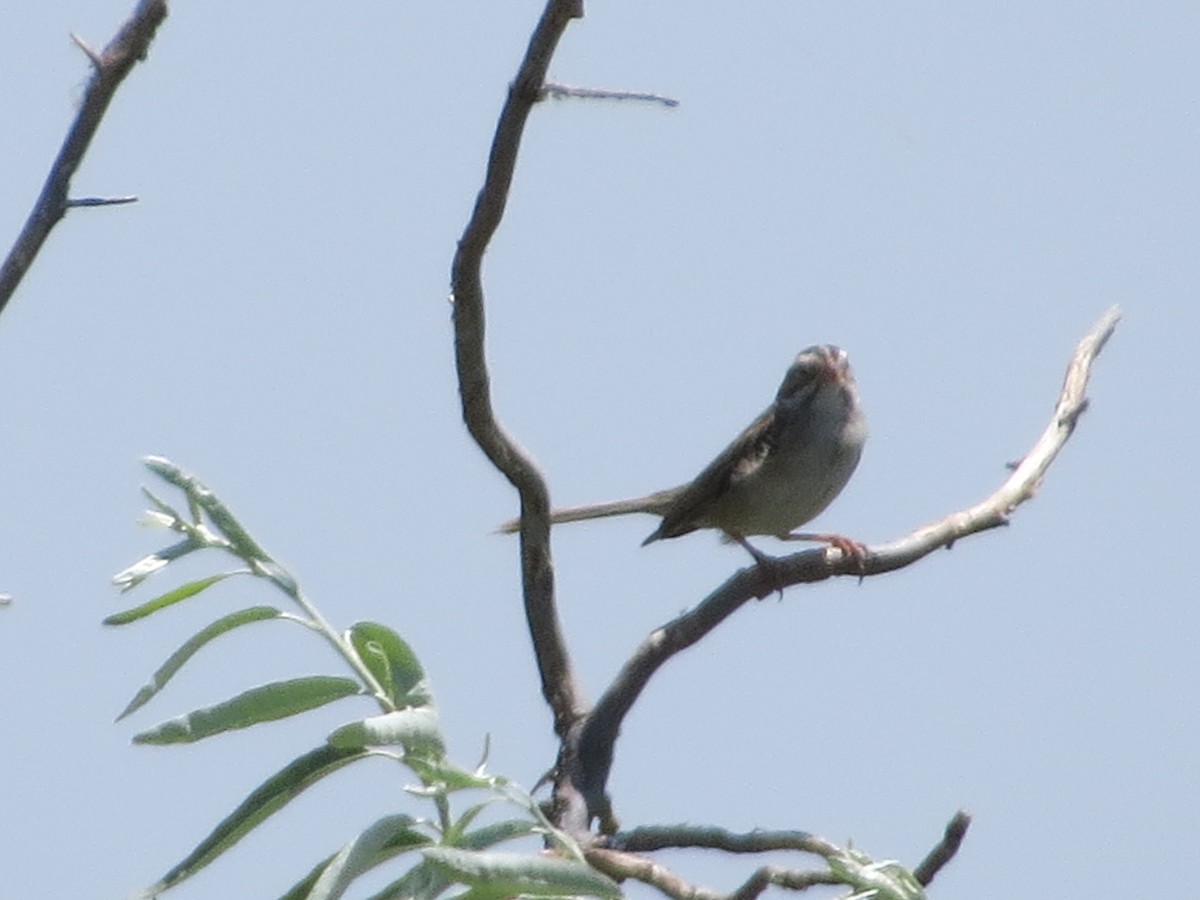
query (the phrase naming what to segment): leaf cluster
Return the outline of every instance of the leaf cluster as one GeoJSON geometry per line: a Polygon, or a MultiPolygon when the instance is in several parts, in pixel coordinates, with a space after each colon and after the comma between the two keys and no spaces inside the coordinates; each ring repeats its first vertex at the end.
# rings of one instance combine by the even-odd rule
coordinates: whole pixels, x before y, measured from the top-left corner
{"type": "Polygon", "coordinates": [[[376,622],[360,622],[339,633],[304,594],[293,575],[266,552],[216,496],[196,478],[163,458],[146,459],[147,469],[184,496],[186,516],[147,488],[148,522],[175,532],[181,539],[135,563],[113,578],[122,592],[133,590],[180,558],[210,549],[237,561],[234,567],[190,581],[103,620],[114,627],[132,624],[188,600],[236,577],[263,579],[291,600],[292,611],[264,605],[250,606],[219,617],[183,642],[153,673],[117,718],[122,720],[154,699],[198,652],[221,637],[250,624],[270,621],[300,624],[335,648],[350,674],[320,674],[257,685],[223,701],[170,718],[133,736],[135,744],[184,744],[290,717],[354,696],[372,697],[379,712],[335,727],[323,743],[300,754],[261,783],[184,858],[145,891],[143,896],[154,897],[194,875],[309,787],[349,765],[370,757],[383,757],[402,765],[414,780],[406,789],[415,802],[429,807],[425,816],[399,812],[379,819],[317,865],[282,896],[287,900],[331,900],[341,896],[355,879],[403,856],[409,867],[371,898],[435,898],[457,885],[466,887],[460,895],[475,898],[527,895],[620,896],[617,884],[585,863],[579,845],[548,822],[533,799],[507,778],[486,772],[486,763],[468,770],[448,758],[429,681],[415,652],[394,630],[376,622]],[[548,849],[545,853],[503,853],[492,849],[500,843],[532,836],[540,837],[548,849]],[[497,803],[517,808],[519,815],[478,825],[480,814],[497,803]],[[471,798],[460,812],[453,807],[461,794],[471,798]]]}

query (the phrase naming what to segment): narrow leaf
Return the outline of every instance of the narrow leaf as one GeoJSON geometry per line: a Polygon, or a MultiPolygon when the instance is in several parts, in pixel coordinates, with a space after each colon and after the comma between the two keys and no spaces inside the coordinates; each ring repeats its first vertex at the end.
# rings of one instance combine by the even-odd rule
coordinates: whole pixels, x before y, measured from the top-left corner
{"type": "Polygon", "coordinates": [[[404,761],[420,778],[425,785],[436,785],[439,792],[444,793],[470,789],[492,789],[505,780],[499,775],[485,775],[465,770],[442,756],[435,758],[411,752],[404,761]]]}
{"type": "Polygon", "coordinates": [[[926,894],[913,875],[895,860],[872,861],[870,857],[858,850],[850,848],[839,855],[827,857],[827,863],[832,873],[855,890],[854,897],[871,898],[875,900],[925,900],[926,894]]]}
{"type": "Polygon", "coordinates": [[[326,745],[317,748],[296,759],[257,788],[198,845],[187,857],[175,866],[157,883],[146,890],[146,894],[154,896],[188,878],[222,854],[258,825],[316,782],[352,762],[370,755],[369,751],[337,748],[326,745]]]}
{"type": "Polygon", "coordinates": [[[426,860],[422,860],[402,876],[371,896],[367,900],[432,900],[444,892],[453,882],[447,878],[430,863],[426,860]]]}
{"type": "Polygon", "coordinates": [[[249,574],[247,569],[228,571],[187,583],[136,607],[111,615],[103,620],[104,625],[124,625],[148,616],[158,611],[183,601],[232,576],[249,574]]]}
{"type": "Polygon", "coordinates": [[[431,837],[415,828],[417,821],[408,815],[392,815],[379,820],[367,829],[332,858],[317,879],[305,900],[334,900],[341,897],[354,879],[406,851],[432,844],[431,837]]]}
{"type": "Polygon", "coordinates": [[[307,875],[294,884],[279,900],[307,900],[312,888],[326,868],[335,858],[338,854],[332,854],[324,859],[311,869],[307,875]]]}
{"type": "Polygon", "coordinates": [[[433,699],[422,666],[408,644],[393,631],[385,626],[372,622],[358,622],[347,631],[347,637],[362,661],[380,683],[396,708],[424,706],[433,704],[433,699]]]}
{"type": "Polygon", "coordinates": [[[139,585],[143,581],[172,561],[201,548],[205,545],[190,537],[144,558],[112,577],[113,584],[124,593],[139,585]]]}
{"type": "Polygon", "coordinates": [[[440,758],[445,750],[435,711],[428,707],[405,709],[346,724],[330,734],[328,740],[333,746],[350,747],[401,745],[409,753],[440,758]]]}
{"type": "Polygon", "coordinates": [[[156,670],[147,683],[140,688],[135,696],[117,718],[118,722],[138,709],[158,693],[188,660],[206,644],[233,629],[246,624],[280,617],[284,615],[279,609],[268,606],[258,606],[237,611],[221,618],[201,630],[182,645],[156,670]]]}
{"type": "Polygon", "coordinates": [[[449,878],[474,888],[478,887],[489,894],[506,895],[520,894],[533,895],[587,895],[617,900],[622,896],[618,884],[584,863],[553,856],[469,851],[443,847],[430,847],[421,851],[427,860],[449,878]]]}
{"type": "Polygon", "coordinates": [[[545,830],[539,823],[528,819],[510,819],[489,824],[466,834],[456,841],[456,845],[461,849],[480,850],[487,849],[499,843],[538,834],[544,834],[545,830]]]}
{"type": "Polygon", "coordinates": [[[134,743],[145,744],[190,743],[225,731],[242,728],[291,716],[360,692],[360,685],[352,679],[330,676],[309,676],[260,686],[214,706],[198,709],[162,723],[133,737],[134,743]]]}
{"type": "Polygon", "coordinates": [[[214,525],[233,545],[238,555],[247,559],[270,560],[270,556],[249,534],[212,491],[194,476],[162,457],[150,456],[142,460],[145,466],[160,477],[184,492],[191,503],[203,509],[214,525]]]}

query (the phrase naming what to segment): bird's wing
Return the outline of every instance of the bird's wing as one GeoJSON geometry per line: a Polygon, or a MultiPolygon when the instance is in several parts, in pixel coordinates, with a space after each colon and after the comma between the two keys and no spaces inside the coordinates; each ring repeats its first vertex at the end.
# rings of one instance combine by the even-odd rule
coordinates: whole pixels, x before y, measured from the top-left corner
{"type": "Polygon", "coordinates": [[[777,445],[780,429],[774,404],[758,417],[691,482],[680,489],[678,495],[662,513],[663,520],[658,529],[648,537],[644,543],[684,535],[706,525],[702,518],[703,512],[719,497],[740,481],[751,475],[760,468],[777,445]]]}

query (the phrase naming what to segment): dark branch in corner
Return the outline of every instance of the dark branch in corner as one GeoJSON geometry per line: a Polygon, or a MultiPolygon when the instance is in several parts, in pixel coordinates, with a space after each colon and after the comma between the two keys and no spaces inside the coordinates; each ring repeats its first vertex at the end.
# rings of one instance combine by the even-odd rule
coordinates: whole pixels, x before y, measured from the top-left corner
{"type": "Polygon", "coordinates": [[[756,565],[739,571],[694,608],[650,634],[634,652],[589,715],[580,724],[575,733],[574,757],[580,769],[571,776],[586,800],[590,815],[612,821],[606,790],[616,740],[623,719],[656,670],[679,651],[696,643],[749,600],[769,595],[782,586],[818,582],[841,574],[860,578],[900,569],[962,538],[1003,525],[1016,507],[1033,497],[1045,473],[1071,435],[1080,414],[1087,407],[1086,388],[1092,364],[1119,322],[1119,310],[1111,308],[1079,344],[1070,362],[1054,414],[1042,435],[997,491],[975,506],[949,515],[888,544],[870,548],[863,566],[832,548],[815,549],[780,558],[769,575],[756,565]]]}
{"type": "Polygon", "coordinates": [[[942,839],[913,871],[913,875],[921,886],[928,886],[940,871],[957,853],[971,823],[971,815],[965,810],[959,810],[947,825],[942,839]]]}
{"type": "Polygon", "coordinates": [[[33,262],[51,231],[71,207],[109,205],[132,202],[134,198],[68,200],[70,182],[82,160],[118,87],[137,62],[144,59],[158,28],[167,16],[166,0],[141,0],[130,17],[102,52],[95,51],[77,37],[71,37],[88,57],[93,68],[79,111],[52,166],[42,190],[21,232],[0,268],[0,313],[4,308],[33,262]]]}
{"type": "Polygon", "coordinates": [[[485,355],[485,313],[481,270],[483,255],[502,218],[511,185],[524,125],[534,104],[540,99],[550,58],[570,21],[583,15],[582,0],[549,0],[535,29],[499,117],[486,168],[485,181],[454,256],[451,279],[456,362],[464,421],[473,438],[489,459],[520,493],[522,522],[520,547],[525,610],[541,679],[543,693],[553,712],[555,731],[563,739],[586,708],[574,676],[555,605],[553,571],[549,543],[549,499],[545,481],[532,459],[501,427],[492,408],[490,384],[485,355]]]}

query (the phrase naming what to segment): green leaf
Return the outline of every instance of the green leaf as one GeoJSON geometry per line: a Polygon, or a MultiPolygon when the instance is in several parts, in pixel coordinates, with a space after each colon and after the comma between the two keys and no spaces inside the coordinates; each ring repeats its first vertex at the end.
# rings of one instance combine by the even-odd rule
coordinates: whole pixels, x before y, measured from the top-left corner
{"type": "Polygon", "coordinates": [[[926,895],[919,883],[911,873],[894,860],[875,862],[867,855],[855,849],[847,849],[840,855],[827,857],[827,863],[832,873],[841,878],[843,882],[855,890],[853,897],[874,900],[925,900],[926,895]]]}
{"type": "Polygon", "coordinates": [[[141,559],[133,565],[113,576],[112,582],[124,593],[139,585],[143,581],[172,561],[199,549],[203,549],[204,545],[190,536],[189,538],[141,559]]]}
{"type": "Polygon", "coordinates": [[[145,744],[190,743],[216,734],[294,715],[360,692],[360,685],[352,679],[332,676],[310,676],[259,686],[214,706],[199,709],[165,722],[132,738],[134,743],[145,744]]]}
{"type": "Polygon", "coordinates": [[[332,854],[324,859],[311,869],[307,875],[294,884],[279,900],[305,900],[309,897],[310,891],[326,868],[338,854],[332,854]]]}
{"type": "Polygon", "coordinates": [[[391,815],[377,821],[304,880],[310,884],[304,893],[294,893],[304,882],[286,896],[308,900],[334,900],[342,896],[355,878],[407,851],[433,844],[431,837],[414,827],[418,820],[406,815],[391,815]]]}
{"type": "Polygon", "coordinates": [[[203,509],[219,532],[230,541],[238,555],[246,559],[268,561],[272,558],[249,534],[212,491],[194,476],[162,457],[150,456],[143,459],[145,466],[164,480],[183,491],[193,505],[203,509]]]}
{"type": "Polygon", "coordinates": [[[407,753],[440,759],[444,752],[444,744],[438,724],[436,712],[430,707],[404,709],[354,722],[341,726],[328,736],[330,745],[347,747],[402,745],[407,753]]]}
{"type": "Polygon", "coordinates": [[[396,708],[427,706],[434,703],[422,666],[408,644],[393,631],[385,626],[372,622],[358,622],[349,629],[346,636],[364,664],[376,678],[396,708]]]}
{"type": "Polygon", "coordinates": [[[118,717],[118,722],[138,709],[159,692],[185,663],[207,643],[235,628],[255,622],[282,617],[284,613],[276,608],[268,606],[258,606],[237,611],[215,621],[196,634],[177,649],[154,673],[146,684],[140,688],[134,697],[118,717]]]}
{"type": "Polygon", "coordinates": [[[493,789],[506,781],[501,775],[485,775],[465,770],[444,757],[433,758],[413,753],[405,757],[405,762],[420,778],[425,785],[436,785],[439,793],[448,793],[460,790],[475,789],[493,789]]]}
{"type": "Polygon", "coordinates": [[[229,571],[190,582],[138,606],[109,616],[102,621],[106,625],[124,625],[148,616],[160,610],[176,604],[200,593],[213,585],[233,576],[249,574],[247,569],[229,571]]]}
{"type": "Polygon", "coordinates": [[[446,878],[426,860],[422,860],[401,877],[367,899],[370,900],[432,900],[444,892],[453,882],[446,878]]]}
{"type": "Polygon", "coordinates": [[[456,846],[463,849],[483,850],[505,841],[517,839],[537,834],[544,834],[545,830],[539,823],[529,819],[511,819],[489,824],[466,834],[456,841],[456,846]]]}
{"type": "Polygon", "coordinates": [[[508,896],[516,894],[535,895],[587,895],[617,900],[622,896],[619,886],[606,876],[582,862],[544,855],[478,852],[442,847],[430,847],[421,851],[427,860],[447,877],[487,893],[508,896]]]}
{"type": "MultiPolygon", "coordinates": [[[[460,837],[470,826],[478,816],[482,812],[493,804],[506,801],[504,796],[494,796],[470,807],[455,820],[447,830],[443,838],[442,843],[452,846],[461,846],[460,837]]],[[[478,846],[471,849],[480,849],[478,846]]]]}
{"type": "Polygon", "coordinates": [[[210,863],[262,822],[316,782],[352,762],[370,755],[370,751],[352,748],[340,748],[324,745],[298,758],[258,787],[185,858],[145,892],[153,896],[185,880],[210,863]]]}

